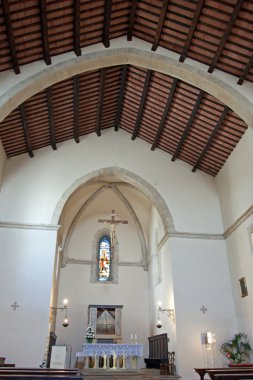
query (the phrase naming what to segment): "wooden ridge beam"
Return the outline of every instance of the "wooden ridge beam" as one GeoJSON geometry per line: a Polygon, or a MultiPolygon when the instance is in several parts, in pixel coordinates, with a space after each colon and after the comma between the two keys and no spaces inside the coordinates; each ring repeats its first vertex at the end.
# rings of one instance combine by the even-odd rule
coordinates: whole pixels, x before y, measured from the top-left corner
{"type": "Polygon", "coordinates": [[[101,123],[103,106],[104,94],[105,82],[106,70],[105,68],[101,68],[100,71],[100,82],[99,91],[98,108],[96,124],[96,132],[97,136],[101,136],[101,132],[100,127],[101,123]]]}
{"type": "Polygon", "coordinates": [[[80,0],[74,0],[73,4],[74,10],[73,9],[74,17],[74,21],[73,19],[74,25],[74,51],[76,55],[77,56],[81,56],[82,52],[81,53],[80,40],[80,0]]]}
{"type": "Polygon", "coordinates": [[[40,9],[41,29],[43,45],[43,53],[44,59],[47,65],[49,65],[52,63],[51,60],[49,48],[48,28],[47,21],[47,17],[46,0],[39,0],[40,9]]]}
{"type": "Polygon", "coordinates": [[[2,5],[4,20],[5,28],[6,30],[9,47],[11,58],[12,67],[15,73],[18,74],[20,73],[20,69],[18,61],[16,48],[14,35],[11,20],[9,7],[8,0],[2,0],[2,5]]]}
{"type": "Polygon", "coordinates": [[[167,117],[168,112],[171,105],[172,100],[177,86],[179,80],[176,78],[174,78],[170,91],[168,95],[167,101],[164,109],[162,117],[160,121],[159,125],[154,141],[152,145],[151,150],[154,150],[156,147],[160,137],[165,121],[167,117]]]}
{"type": "Polygon", "coordinates": [[[142,115],[145,102],[148,89],[152,72],[152,70],[148,69],[145,77],[142,95],[141,99],[137,116],[133,133],[131,139],[134,140],[137,136],[138,131],[141,118],[142,115]]]}
{"type": "Polygon", "coordinates": [[[119,124],[120,118],[123,102],[124,96],[124,92],[127,75],[128,65],[123,65],[122,68],[121,78],[120,89],[118,99],[117,110],[115,120],[115,128],[114,126],[115,131],[118,131],[119,124]]]}
{"type": "Polygon", "coordinates": [[[105,7],[104,16],[103,33],[102,38],[104,46],[107,48],[110,47],[109,33],[110,31],[111,14],[112,8],[112,0],[105,0],[105,7]]]}
{"type": "Polygon", "coordinates": [[[194,173],[199,166],[210,145],[212,144],[214,138],[221,126],[223,122],[229,111],[229,107],[226,106],[223,111],[219,119],[210,136],[206,144],[199,157],[192,170],[194,173]]]}
{"type": "Polygon", "coordinates": [[[249,71],[253,65],[253,54],[252,54],[247,64],[243,70],[241,75],[240,76],[238,81],[237,84],[241,85],[246,78],[249,72],[249,71]]]}
{"type": "Polygon", "coordinates": [[[158,25],[153,43],[151,50],[154,51],[156,50],[159,44],[159,42],[165,18],[168,6],[170,0],[164,0],[162,4],[161,12],[160,15],[158,25]]]}
{"type": "Polygon", "coordinates": [[[132,0],[132,4],[130,16],[129,20],[129,24],[127,36],[127,40],[130,41],[132,40],[133,31],[134,25],[134,21],[136,12],[137,4],[137,0],[132,0]]]}
{"type": "Polygon", "coordinates": [[[187,38],[187,39],[180,57],[179,60],[180,62],[184,62],[185,59],[187,55],[196,27],[198,23],[199,17],[203,7],[205,0],[199,0],[195,9],[194,15],[192,21],[187,38]]]}
{"type": "Polygon", "coordinates": [[[30,139],[29,131],[27,121],[25,109],[25,107],[24,103],[19,106],[22,122],[23,129],[25,137],[26,145],[28,152],[30,157],[34,157],[33,150],[32,152],[32,147],[30,139]]]}
{"type": "Polygon", "coordinates": [[[216,52],[208,69],[208,73],[212,73],[217,64],[223,49],[226,43],[230,33],[236,20],[244,0],[237,0],[237,2],[232,13],[229,21],[223,35],[219,46],[216,52]]]}
{"type": "Polygon", "coordinates": [[[46,89],[47,100],[48,108],[49,123],[50,133],[51,145],[53,149],[53,150],[57,150],[55,138],[55,130],[53,112],[53,106],[52,95],[52,91],[50,87],[46,89]]]}
{"type": "Polygon", "coordinates": [[[175,161],[178,156],[182,146],[189,131],[191,127],[196,114],[200,104],[202,100],[204,95],[204,91],[202,90],[200,90],[200,91],[193,109],[189,119],[183,133],[176,149],[171,160],[174,161],[175,161]]]}
{"type": "Polygon", "coordinates": [[[73,77],[73,82],[74,100],[73,104],[74,120],[74,138],[77,144],[78,143],[80,142],[79,135],[79,77],[78,75],[73,77]]]}

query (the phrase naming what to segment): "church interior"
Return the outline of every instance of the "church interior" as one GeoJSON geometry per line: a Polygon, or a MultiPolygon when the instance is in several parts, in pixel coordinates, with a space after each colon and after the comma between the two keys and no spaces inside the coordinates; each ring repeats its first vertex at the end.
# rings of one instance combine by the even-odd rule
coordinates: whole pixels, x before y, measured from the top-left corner
{"type": "MultiPolygon", "coordinates": [[[[166,349],[173,358],[174,374],[185,380],[199,379],[193,368],[228,366],[229,360],[220,351],[221,345],[239,333],[246,334],[253,348],[253,148],[253,1],[248,0],[0,0],[0,315],[0,356],[17,367],[50,367],[54,350],[63,348],[65,368],[128,369],[132,364],[137,371],[146,368],[154,336],[164,337],[166,349]],[[103,350],[93,362],[84,350],[98,349],[98,345],[114,347],[109,359],[103,350]]],[[[253,362],[252,351],[247,362],[253,362]]]]}

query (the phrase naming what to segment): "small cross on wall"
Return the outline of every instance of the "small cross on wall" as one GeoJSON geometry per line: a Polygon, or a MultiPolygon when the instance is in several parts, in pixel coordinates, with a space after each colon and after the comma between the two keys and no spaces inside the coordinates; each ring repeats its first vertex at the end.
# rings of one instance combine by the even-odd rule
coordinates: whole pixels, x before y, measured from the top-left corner
{"type": "Polygon", "coordinates": [[[16,310],[19,306],[17,302],[16,301],[10,306],[12,307],[15,312],[16,310]]]}
{"type": "Polygon", "coordinates": [[[204,315],[205,313],[207,310],[207,309],[203,304],[201,308],[200,307],[200,312],[201,310],[204,315]]]}

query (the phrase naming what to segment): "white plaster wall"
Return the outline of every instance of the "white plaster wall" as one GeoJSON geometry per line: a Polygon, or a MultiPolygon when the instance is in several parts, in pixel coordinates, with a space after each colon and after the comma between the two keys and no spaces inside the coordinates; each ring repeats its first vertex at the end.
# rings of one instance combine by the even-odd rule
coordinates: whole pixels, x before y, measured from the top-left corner
{"type": "Polygon", "coordinates": [[[220,200],[223,219],[225,230],[231,226],[239,217],[253,205],[253,164],[252,166],[253,158],[253,130],[249,128],[235,149],[233,153],[218,175],[216,179],[220,200]]]}
{"type": "MultiPolygon", "coordinates": [[[[59,292],[59,300],[66,297],[70,300],[69,307],[69,316],[70,324],[68,328],[61,327],[62,320],[60,314],[57,320],[57,327],[56,331],[57,339],[57,344],[70,344],[72,347],[72,366],[74,366],[76,352],[82,351],[82,344],[85,343],[85,334],[88,323],[88,308],[89,304],[110,305],[123,305],[122,314],[122,337],[123,342],[130,343],[130,335],[137,333],[138,338],[138,342],[144,344],[144,357],[148,356],[148,349],[147,334],[149,327],[148,286],[148,273],[141,268],[131,267],[119,267],[119,280],[118,284],[104,284],[100,283],[90,284],[90,265],[68,264],[61,272],[59,292]]],[[[144,367],[144,362],[142,359],[140,367],[144,367]]]]}
{"type": "Polygon", "coordinates": [[[168,317],[166,312],[160,312],[159,316],[162,322],[162,327],[157,329],[158,309],[158,304],[161,303],[161,307],[165,309],[174,309],[174,296],[173,281],[171,259],[171,251],[167,240],[159,249],[158,245],[161,240],[162,227],[160,218],[154,206],[152,209],[150,223],[149,243],[150,249],[149,274],[149,288],[150,310],[150,336],[163,333],[167,333],[169,339],[168,348],[169,351],[177,351],[176,344],[176,326],[168,317]],[[157,282],[157,276],[158,266],[157,257],[160,253],[161,269],[160,278],[161,282],[157,282]]]}
{"type": "Polygon", "coordinates": [[[235,314],[235,310],[231,288],[225,244],[223,240],[182,239],[170,238],[170,250],[172,253],[172,265],[175,305],[176,312],[177,356],[179,358],[178,365],[178,373],[185,379],[190,379],[194,378],[194,367],[200,367],[208,365],[203,360],[202,349],[200,337],[201,332],[211,331],[215,333],[217,341],[216,358],[215,366],[219,367],[224,365],[224,360],[219,352],[219,348],[222,343],[237,332],[237,326],[235,314]],[[203,304],[208,310],[204,315],[200,310],[203,304]]]}
{"type": "Polygon", "coordinates": [[[5,154],[1,140],[0,141],[0,190],[1,192],[1,187],[3,178],[5,165],[6,159],[6,154],[5,154]]]}
{"type": "Polygon", "coordinates": [[[252,345],[253,339],[253,328],[252,324],[253,314],[253,295],[252,291],[253,287],[253,278],[252,274],[253,268],[253,252],[251,248],[250,235],[249,237],[250,231],[253,231],[253,215],[236,229],[226,240],[227,246],[229,266],[230,266],[231,278],[233,293],[235,301],[238,324],[238,330],[248,335],[249,340],[252,345]],[[242,298],[240,288],[239,279],[245,276],[248,292],[248,296],[242,298]]]}
{"type": "Polygon", "coordinates": [[[48,335],[49,309],[50,298],[55,249],[55,231],[47,231],[22,229],[0,228],[0,258],[1,262],[0,283],[0,319],[1,323],[0,336],[0,355],[6,357],[6,363],[14,363],[18,366],[37,367],[41,364],[44,357],[45,346],[48,335]],[[15,311],[9,306],[16,301],[21,306],[15,311]]]}
{"type": "Polygon", "coordinates": [[[222,233],[223,229],[220,211],[220,206],[215,183],[213,178],[201,172],[192,173],[189,166],[179,161],[172,163],[164,152],[157,150],[152,152],[148,144],[140,140],[132,141],[129,134],[123,131],[115,132],[111,129],[104,132],[100,138],[93,134],[86,136],[78,145],[72,140],[58,145],[58,150],[54,151],[49,147],[35,152],[35,158],[30,159],[25,154],[7,160],[4,180],[0,200],[0,211],[1,219],[11,222],[36,223],[50,223],[57,203],[65,191],[78,179],[95,170],[112,166],[124,168],[143,178],[157,189],[167,204],[173,217],[176,229],[180,231],[214,233],[222,233]]]}

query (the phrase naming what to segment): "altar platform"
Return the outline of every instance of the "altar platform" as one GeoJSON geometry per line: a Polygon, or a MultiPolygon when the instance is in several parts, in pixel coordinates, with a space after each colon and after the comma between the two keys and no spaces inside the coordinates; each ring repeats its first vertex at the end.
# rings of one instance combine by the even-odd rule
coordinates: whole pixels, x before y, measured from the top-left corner
{"type": "Polygon", "coordinates": [[[99,369],[85,369],[80,371],[83,376],[86,380],[108,380],[109,378],[113,378],[119,380],[142,380],[140,379],[149,380],[180,380],[180,376],[161,376],[159,369],[140,369],[136,370],[128,369],[125,370],[119,369],[114,370],[110,368],[105,370],[99,369]]]}

